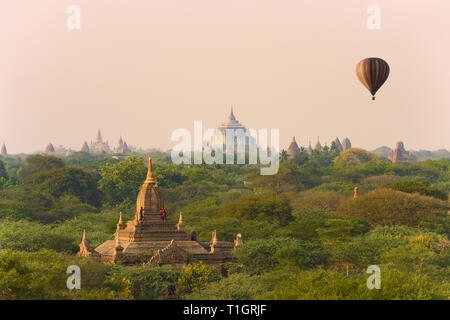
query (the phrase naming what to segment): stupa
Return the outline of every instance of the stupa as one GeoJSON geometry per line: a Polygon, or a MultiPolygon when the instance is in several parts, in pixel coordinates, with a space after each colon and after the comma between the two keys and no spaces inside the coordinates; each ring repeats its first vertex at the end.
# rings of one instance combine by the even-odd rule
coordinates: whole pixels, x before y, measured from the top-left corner
{"type": "Polygon", "coordinates": [[[292,158],[294,157],[296,153],[300,151],[300,149],[297,143],[296,144],[295,136],[294,136],[288,148],[287,153],[290,158],[292,158]]]}

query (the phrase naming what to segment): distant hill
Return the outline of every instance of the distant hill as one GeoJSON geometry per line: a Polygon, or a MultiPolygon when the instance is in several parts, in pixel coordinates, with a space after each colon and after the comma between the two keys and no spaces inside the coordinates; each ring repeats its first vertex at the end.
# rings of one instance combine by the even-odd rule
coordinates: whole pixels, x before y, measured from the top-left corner
{"type": "Polygon", "coordinates": [[[450,158],[450,152],[446,149],[438,149],[440,150],[432,151],[425,150],[413,151],[409,151],[416,156],[419,161],[427,160],[430,159],[434,160],[444,158],[450,158]]]}
{"type": "Polygon", "coordinates": [[[371,151],[373,153],[378,156],[384,158],[388,158],[392,153],[393,151],[394,150],[386,146],[381,146],[383,147],[380,147],[371,151]]]}
{"type": "MultiPolygon", "coordinates": [[[[414,150],[408,150],[408,153],[409,152],[417,158],[417,161],[422,161],[432,159],[430,160],[435,160],[445,158],[450,158],[450,152],[446,149],[440,149],[435,151],[423,150],[416,151],[414,150]]],[[[393,151],[390,147],[384,146],[378,148],[371,151],[371,152],[380,157],[387,158],[389,158],[393,151]]]]}

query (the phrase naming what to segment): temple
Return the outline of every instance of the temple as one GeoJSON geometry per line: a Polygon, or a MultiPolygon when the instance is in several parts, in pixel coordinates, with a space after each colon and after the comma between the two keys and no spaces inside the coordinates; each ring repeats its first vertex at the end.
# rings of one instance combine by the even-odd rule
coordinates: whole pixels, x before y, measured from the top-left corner
{"type": "Polygon", "coordinates": [[[349,138],[344,138],[342,142],[342,146],[344,151],[352,148],[352,145],[349,138]]]}
{"type": "Polygon", "coordinates": [[[100,129],[98,129],[98,131],[96,141],[93,142],[91,141],[89,148],[90,153],[97,154],[105,154],[110,153],[110,148],[107,140],[106,143],[103,139],[100,129]]]}
{"type": "Polygon", "coordinates": [[[338,137],[336,137],[334,141],[333,141],[335,145],[336,151],[340,152],[343,151],[343,147],[338,137]]]}
{"type": "Polygon", "coordinates": [[[319,137],[317,137],[317,143],[315,145],[314,150],[321,151],[322,149],[322,147],[319,140],[319,137]]]}
{"type": "MultiPolygon", "coordinates": [[[[309,140],[309,144],[307,148],[299,147],[299,146],[296,141],[295,137],[293,137],[289,146],[287,150],[287,154],[289,158],[294,158],[296,153],[300,152],[302,149],[307,151],[310,155],[313,151],[314,150],[319,151],[323,150],[323,148],[319,140],[319,137],[317,137],[317,141],[313,149],[311,144],[311,140],[309,140]]],[[[344,138],[342,144],[337,136],[332,142],[331,144],[332,148],[334,144],[334,146],[336,151],[341,152],[349,149],[352,148],[351,142],[350,142],[349,138],[344,138]]]]}
{"type": "Polygon", "coordinates": [[[4,142],[3,142],[2,146],[0,150],[0,155],[5,156],[7,156],[8,155],[6,146],[4,142]]]}
{"type": "Polygon", "coordinates": [[[147,178],[141,188],[137,198],[135,218],[125,224],[120,213],[114,240],[108,240],[93,250],[89,245],[84,232],[80,246],[79,255],[91,257],[105,263],[122,263],[127,265],[140,264],[163,265],[167,264],[176,265],[184,265],[192,262],[201,261],[222,271],[222,264],[233,260],[232,252],[234,247],[242,244],[241,234],[237,236],[235,243],[222,241],[218,241],[216,231],[213,232],[211,241],[202,242],[198,240],[197,232],[186,233],[181,211],[178,223],[162,219],[161,210],[164,206],[163,196],[152,174],[152,163],[149,157],[147,178]]]}
{"type": "Polygon", "coordinates": [[[287,153],[289,158],[293,158],[294,157],[296,153],[300,151],[300,149],[295,139],[295,136],[294,136],[288,148],[287,153]]]}
{"type": "Polygon", "coordinates": [[[112,149],[110,147],[108,141],[104,141],[101,132],[99,128],[97,135],[96,141],[91,141],[90,145],[85,141],[81,147],[81,151],[84,152],[94,154],[109,154],[111,153],[116,154],[120,154],[124,155],[131,152],[132,150],[122,138],[122,136],[120,136],[117,147],[112,149]]]}
{"type": "Polygon", "coordinates": [[[256,151],[257,145],[256,137],[247,135],[249,132],[246,127],[237,120],[235,116],[233,111],[233,107],[231,107],[230,113],[226,121],[221,124],[217,129],[221,133],[222,137],[222,141],[212,141],[212,145],[222,144],[222,147],[225,153],[227,152],[227,145],[228,147],[232,146],[234,148],[233,152],[236,154],[239,149],[239,145],[243,144],[243,148],[247,153],[250,149],[250,145],[254,146],[256,151]],[[227,131],[235,135],[241,131],[245,136],[243,140],[238,139],[237,136],[233,137],[233,141],[227,141],[227,131]]]}

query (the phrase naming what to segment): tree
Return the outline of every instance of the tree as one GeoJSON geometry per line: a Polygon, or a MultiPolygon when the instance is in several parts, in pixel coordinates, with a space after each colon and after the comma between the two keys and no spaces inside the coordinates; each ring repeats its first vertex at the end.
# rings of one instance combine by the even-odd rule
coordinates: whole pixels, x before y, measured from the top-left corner
{"type": "Polygon", "coordinates": [[[156,165],[153,171],[154,176],[157,181],[160,187],[167,187],[172,188],[182,184],[187,178],[181,171],[179,166],[174,165],[162,164],[163,163],[156,165]]]}
{"type": "Polygon", "coordinates": [[[41,250],[37,252],[30,253],[18,251],[4,250],[0,252],[0,300],[12,300],[16,299],[25,300],[81,299],[131,299],[131,281],[118,274],[105,275],[105,266],[88,258],[82,257],[75,257],[57,253],[50,250],[41,250]],[[76,265],[80,267],[82,276],[81,283],[81,290],[68,290],[66,283],[69,275],[65,272],[70,265],[76,265]]]}
{"type": "Polygon", "coordinates": [[[436,188],[431,187],[428,182],[423,181],[408,180],[396,183],[390,186],[394,190],[396,190],[408,193],[420,193],[418,194],[429,196],[446,201],[448,198],[448,194],[436,188]]]}
{"type": "Polygon", "coordinates": [[[109,274],[115,274],[123,276],[131,281],[131,291],[135,299],[140,300],[147,300],[166,299],[171,296],[175,295],[177,281],[180,275],[180,268],[169,266],[165,266],[159,267],[146,265],[126,266],[115,265],[110,267],[109,274]]]}
{"type": "Polygon", "coordinates": [[[434,198],[424,196],[416,194],[411,194],[389,189],[380,189],[369,192],[356,199],[350,199],[346,201],[338,208],[337,213],[344,216],[363,219],[374,225],[388,226],[395,225],[417,226],[422,221],[432,218],[445,217],[449,208],[447,203],[434,198]]]}
{"type": "Polygon", "coordinates": [[[284,162],[288,160],[289,157],[287,151],[283,149],[280,153],[280,162],[284,162]]]}
{"type": "Polygon", "coordinates": [[[277,238],[273,237],[266,239],[261,239],[246,241],[244,245],[236,248],[235,255],[249,274],[261,274],[272,271],[277,268],[283,268],[287,266],[305,269],[325,263],[325,253],[321,245],[317,242],[307,241],[290,238],[277,238]]]}
{"type": "Polygon", "coordinates": [[[66,167],[62,168],[49,170],[42,173],[34,174],[31,180],[31,183],[42,191],[48,193],[56,198],[60,198],[66,195],[72,195],[77,197],[82,201],[93,206],[100,207],[102,203],[102,194],[97,188],[97,183],[90,173],[87,172],[82,169],[73,167],[66,167]]]}
{"type": "Polygon", "coordinates": [[[369,232],[370,228],[369,224],[365,221],[361,221],[350,219],[338,219],[330,219],[326,221],[324,226],[316,230],[318,234],[321,239],[334,240],[350,240],[353,236],[369,232]]]}
{"type": "Polygon", "coordinates": [[[193,300],[248,300],[257,299],[257,297],[262,295],[268,290],[267,285],[263,282],[259,276],[251,276],[247,274],[234,274],[223,278],[219,281],[211,282],[202,290],[196,289],[191,293],[189,293],[183,296],[184,299],[193,300]]]}
{"type": "Polygon", "coordinates": [[[442,293],[431,284],[429,278],[425,275],[409,272],[405,272],[394,269],[387,268],[382,270],[382,290],[368,290],[366,283],[366,279],[367,275],[360,273],[352,277],[348,277],[344,274],[336,272],[327,272],[323,270],[317,270],[306,272],[298,273],[295,280],[292,279],[283,281],[277,285],[275,289],[262,297],[263,299],[284,300],[390,300],[398,299],[407,300],[416,300],[431,299],[434,297],[442,297],[442,293]]]}
{"type": "Polygon", "coordinates": [[[357,148],[351,148],[340,153],[340,155],[333,160],[337,166],[360,166],[366,162],[380,160],[377,156],[365,150],[357,148]]]}
{"type": "Polygon", "coordinates": [[[63,168],[65,165],[63,160],[54,156],[44,155],[31,155],[26,158],[27,165],[18,172],[19,177],[20,181],[24,183],[28,183],[31,179],[31,177],[35,174],[41,173],[52,169],[56,169],[63,168]]]}
{"type": "Polygon", "coordinates": [[[222,278],[220,274],[214,267],[207,266],[202,262],[198,262],[200,263],[190,264],[182,269],[177,285],[177,293],[181,295],[191,292],[196,289],[201,289],[205,288],[208,283],[218,281],[222,278]]]}
{"type": "Polygon", "coordinates": [[[0,160],[0,179],[2,179],[2,178],[6,180],[9,178],[6,169],[4,161],[0,160]]]}
{"type": "Polygon", "coordinates": [[[293,220],[292,209],[288,199],[284,197],[271,194],[264,194],[260,195],[245,196],[234,202],[225,205],[220,213],[224,216],[229,216],[241,219],[258,220],[260,219],[283,225],[293,220]]]}
{"type": "Polygon", "coordinates": [[[336,154],[336,155],[340,153],[340,151],[337,146],[335,141],[332,141],[331,144],[330,148],[330,152],[336,154]]]}
{"type": "Polygon", "coordinates": [[[116,164],[107,164],[99,170],[102,177],[99,183],[99,188],[105,196],[105,201],[111,205],[117,205],[126,200],[134,202],[140,187],[144,182],[147,170],[141,157],[132,156],[116,164]]]}
{"type": "Polygon", "coordinates": [[[45,225],[35,222],[31,222],[23,219],[21,220],[15,221],[11,219],[4,219],[0,225],[0,250],[4,250],[9,249],[17,251],[21,251],[34,252],[43,249],[50,249],[58,251],[76,252],[79,250],[78,245],[72,238],[73,234],[61,232],[49,225],[45,225]]]}

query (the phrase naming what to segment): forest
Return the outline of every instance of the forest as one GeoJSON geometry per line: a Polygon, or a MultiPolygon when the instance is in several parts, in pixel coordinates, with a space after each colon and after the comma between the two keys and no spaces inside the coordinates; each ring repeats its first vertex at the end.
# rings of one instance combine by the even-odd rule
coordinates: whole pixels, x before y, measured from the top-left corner
{"type": "Polygon", "coordinates": [[[280,167],[277,175],[261,176],[259,165],[174,165],[168,153],[135,154],[121,160],[108,156],[77,152],[67,157],[37,155],[0,157],[0,299],[279,299],[389,299],[450,299],[450,224],[448,195],[450,190],[450,159],[395,163],[362,149],[354,148],[340,152],[328,147],[309,153],[303,149],[290,159],[285,151],[280,152],[280,167]],[[215,229],[219,240],[233,241],[239,232],[245,244],[234,249],[235,261],[225,264],[225,274],[201,263],[190,264],[182,267],[137,265],[133,266],[102,264],[76,254],[84,230],[92,248],[113,237],[120,211],[126,221],[134,218],[137,192],[145,179],[147,170],[144,159],[149,155],[153,160],[153,173],[163,194],[169,220],[177,221],[180,210],[188,232],[196,230],[201,241],[209,241],[215,229]],[[69,265],[79,265],[82,272],[81,290],[68,290],[66,269],[69,265]],[[369,276],[366,271],[370,265],[379,265],[381,272],[381,289],[368,289],[366,281],[369,276]],[[358,187],[358,197],[354,198],[354,187],[358,187]]]}

